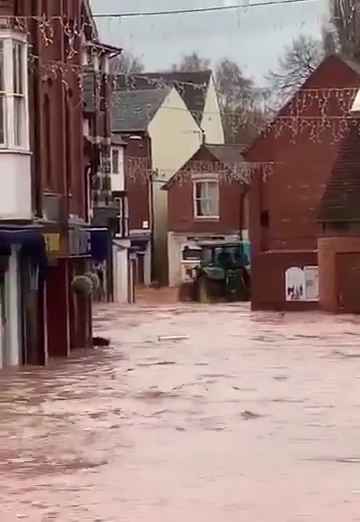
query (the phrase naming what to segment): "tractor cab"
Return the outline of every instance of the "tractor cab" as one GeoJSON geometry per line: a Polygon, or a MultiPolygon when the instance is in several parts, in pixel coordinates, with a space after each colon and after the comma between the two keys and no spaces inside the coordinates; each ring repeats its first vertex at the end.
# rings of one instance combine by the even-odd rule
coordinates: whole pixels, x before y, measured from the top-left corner
{"type": "Polygon", "coordinates": [[[207,241],[198,243],[201,250],[200,257],[200,265],[196,270],[196,277],[195,282],[197,289],[197,296],[200,301],[206,301],[224,298],[231,301],[242,301],[250,299],[250,243],[247,241],[207,241]]]}

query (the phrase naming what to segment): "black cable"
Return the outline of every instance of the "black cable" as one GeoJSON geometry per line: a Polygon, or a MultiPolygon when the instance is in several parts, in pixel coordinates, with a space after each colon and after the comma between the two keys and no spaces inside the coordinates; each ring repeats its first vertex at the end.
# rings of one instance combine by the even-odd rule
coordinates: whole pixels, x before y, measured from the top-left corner
{"type": "Polygon", "coordinates": [[[162,11],[127,12],[121,13],[103,13],[93,14],[93,18],[112,18],[135,17],[156,16],[171,15],[201,13],[240,9],[246,9],[256,7],[273,6],[280,5],[293,4],[308,3],[316,0],[263,0],[265,1],[239,5],[217,6],[205,8],[185,9],[162,11]]]}

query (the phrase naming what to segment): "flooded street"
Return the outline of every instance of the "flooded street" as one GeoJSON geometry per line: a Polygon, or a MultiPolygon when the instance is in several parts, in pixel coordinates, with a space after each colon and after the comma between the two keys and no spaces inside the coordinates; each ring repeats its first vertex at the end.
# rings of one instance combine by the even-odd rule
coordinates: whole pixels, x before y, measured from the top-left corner
{"type": "Polygon", "coordinates": [[[174,305],[169,306],[101,307],[96,311],[95,326],[98,335],[111,337],[112,347],[78,354],[70,361],[52,363],[49,368],[1,373],[0,417],[0,509],[2,522],[26,521],[93,522],[218,522],[243,522],[360,521],[360,318],[327,316],[318,314],[250,314],[247,305],[174,305]]]}

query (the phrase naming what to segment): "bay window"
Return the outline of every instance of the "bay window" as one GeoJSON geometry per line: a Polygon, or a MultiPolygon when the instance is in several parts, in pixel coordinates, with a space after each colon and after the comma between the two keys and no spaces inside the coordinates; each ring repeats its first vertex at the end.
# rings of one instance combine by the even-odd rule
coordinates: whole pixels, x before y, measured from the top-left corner
{"type": "Polygon", "coordinates": [[[27,107],[27,48],[25,40],[13,33],[8,33],[0,32],[0,147],[6,149],[25,150],[29,150],[28,114],[27,107]]]}
{"type": "Polygon", "coordinates": [[[5,117],[4,102],[5,91],[4,56],[4,42],[0,40],[0,145],[5,145],[5,117]]]}

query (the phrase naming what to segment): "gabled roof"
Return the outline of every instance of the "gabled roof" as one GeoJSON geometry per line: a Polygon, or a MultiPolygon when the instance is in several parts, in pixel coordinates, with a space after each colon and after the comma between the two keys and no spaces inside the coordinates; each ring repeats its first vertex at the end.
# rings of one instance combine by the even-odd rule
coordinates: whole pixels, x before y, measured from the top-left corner
{"type": "Polygon", "coordinates": [[[341,143],[335,165],[320,205],[319,214],[319,221],[326,223],[360,222],[360,128],[359,123],[354,121],[354,124],[341,143]]]}
{"type": "Polygon", "coordinates": [[[171,90],[168,88],[161,88],[163,89],[123,91],[117,91],[113,94],[112,111],[112,132],[128,132],[143,131],[147,130],[149,124],[171,90]]]}
{"type": "Polygon", "coordinates": [[[111,45],[105,44],[100,42],[99,37],[99,33],[97,25],[94,17],[92,11],[89,0],[82,0],[81,8],[82,14],[85,18],[84,34],[87,42],[91,42],[91,45],[96,47],[100,49],[105,53],[109,54],[113,57],[121,53],[122,49],[111,45]]]}
{"type": "MultiPolygon", "coordinates": [[[[360,65],[353,61],[345,58],[338,54],[333,54],[324,58],[324,59],[293,95],[280,109],[272,119],[254,140],[252,143],[250,143],[244,151],[244,155],[248,161],[252,161],[247,156],[249,152],[253,150],[255,146],[269,135],[269,129],[275,126],[279,118],[287,115],[288,112],[291,105],[298,94],[307,89],[315,74],[328,62],[332,60],[342,63],[350,69],[358,76],[360,81],[360,65]]],[[[336,87],[336,85],[329,85],[329,87],[336,87]]]]}
{"type": "Polygon", "coordinates": [[[121,146],[125,147],[127,144],[127,143],[121,136],[116,134],[112,134],[111,140],[111,144],[117,146],[121,146]]]}
{"type": "Polygon", "coordinates": [[[238,144],[205,144],[204,147],[221,163],[228,163],[243,162],[244,160],[242,153],[246,148],[246,145],[238,144]]]}
{"type": "Polygon", "coordinates": [[[179,94],[180,94],[189,110],[191,111],[197,123],[200,124],[202,119],[209,85],[212,75],[212,70],[194,72],[175,72],[153,73],[136,74],[126,78],[124,77],[122,82],[120,81],[119,87],[124,89],[145,90],[157,89],[166,86],[175,87],[179,94]]]}
{"type": "Polygon", "coordinates": [[[214,165],[218,164],[219,168],[223,167],[228,168],[234,167],[234,170],[237,170],[237,165],[245,162],[242,152],[246,146],[241,144],[236,144],[232,145],[226,144],[202,144],[198,150],[194,154],[168,181],[163,187],[163,190],[168,190],[175,182],[180,171],[191,170],[191,162],[197,161],[197,156],[203,151],[208,151],[214,160],[214,165]]]}

